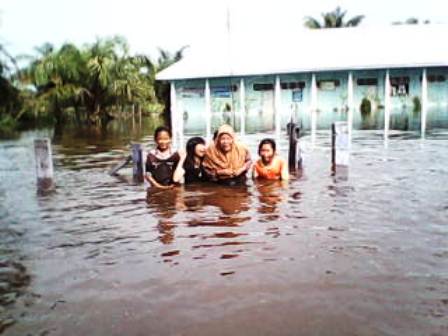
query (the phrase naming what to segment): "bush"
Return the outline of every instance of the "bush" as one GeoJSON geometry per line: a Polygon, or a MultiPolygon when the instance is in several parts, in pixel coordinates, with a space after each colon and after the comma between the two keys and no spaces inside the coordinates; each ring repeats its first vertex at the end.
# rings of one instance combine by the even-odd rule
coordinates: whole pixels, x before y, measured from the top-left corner
{"type": "Polygon", "coordinates": [[[418,96],[414,96],[412,101],[413,103],[413,111],[416,112],[420,112],[422,107],[420,98],[418,96]]]}
{"type": "Polygon", "coordinates": [[[8,115],[1,115],[0,118],[0,138],[8,138],[13,137],[16,133],[16,129],[18,125],[17,122],[12,116],[8,115]]]}
{"type": "Polygon", "coordinates": [[[360,106],[360,110],[362,115],[367,115],[371,113],[372,107],[371,101],[367,98],[363,98],[360,106]]]}

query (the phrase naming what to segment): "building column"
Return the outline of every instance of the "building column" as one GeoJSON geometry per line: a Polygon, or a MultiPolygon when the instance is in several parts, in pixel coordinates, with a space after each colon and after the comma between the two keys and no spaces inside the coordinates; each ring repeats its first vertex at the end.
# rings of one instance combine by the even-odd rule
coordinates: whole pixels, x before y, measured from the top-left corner
{"type": "Polygon", "coordinates": [[[211,121],[212,117],[211,112],[211,103],[210,86],[209,81],[210,80],[206,79],[205,84],[205,90],[204,94],[205,100],[205,111],[206,131],[206,139],[209,140],[211,139],[211,121]]]}
{"type": "Polygon", "coordinates": [[[427,114],[428,106],[428,87],[427,74],[427,70],[425,67],[422,72],[422,85],[421,90],[422,88],[421,99],[421,137],[425,139],[426,127],[427,114]]]}
{"type": "Polygon", "coordinates": [[[277,75],[275,78],[274,102],[275,114],[275,130],[276,138],[278,139],[280,138],[281,130],[281,93],[280,76],[277,75]]]}
{"type": "Polygon", "coordinates": [[[240,81],[240,98],[239,96],[240,102],[240,130],[241,136],[244,136],[245,134],[245,119],[246,115],[245,100],[245,82],[243,78],[240,81]]]}
{"type": "Polygon", "coordinates": [[[312,73],[311,84],[311,100],[310,104],[311,122],[311,140],[314,145],[316,139],[317,119],[317,114],[318,94],[317,89],[316,74],[312,73]]]}
{"type": "Polygon", "coordinates": [[[354,103],[354,91],[353,74],[351,70],[348,75],[348,91],[347,95],[348,115],[347,121],[348,127],[348,134],[349,146],[351,146],[352,136],[353,123],[354,103]]]}
{"type": "Polygon", "coordinates": [[[176,87],[174,82],[171,82],[170,87],[170,102],[171,126],[171,130],[173,138],[172,140],[173,144],[173,147],[177,147],[177,139],[178,134],[177,127],[177,102],[176,87]]]}
{"type": "Polygon", "coordinates": [[[385,78],[385,82],[384,103],[384,116],[385,120],[384,125],[384,135],[385,145],[387,146],[388,137],[389,133],[390,121],[391,99],[391,92],[390,77],[389,70],[386,70],[385,78]]]}

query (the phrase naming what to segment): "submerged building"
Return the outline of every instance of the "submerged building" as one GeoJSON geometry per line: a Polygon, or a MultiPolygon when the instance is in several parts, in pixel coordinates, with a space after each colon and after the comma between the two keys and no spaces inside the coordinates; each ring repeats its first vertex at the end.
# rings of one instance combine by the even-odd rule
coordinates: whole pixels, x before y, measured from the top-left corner
{"type": "Polygon", "coordinates": [[[229,123],[242,133],[271,132],[281,133],[291,119],[300,124],[302,129],[314,135],[317,130],[329,129],[333,121],[348,121],[350,128],[358,130],[365,129],[384,130],[386,135],[392,129],[421,131],[423,136],[429,130],[437,128],[448,128],[448,45],[444,42],[448,26],[442,25],[402,25],[379,29],[367,28],[346,28],[303,31],[291,36],[238,37],[230,36],[228,41],[201,50],[192,48],[184,59],[159,73],[157,79],[171,82],[171,115],[173,132],[181,138],[185,134],[201,134],[209,137],[216,128],[223,123],[229,123]]]}

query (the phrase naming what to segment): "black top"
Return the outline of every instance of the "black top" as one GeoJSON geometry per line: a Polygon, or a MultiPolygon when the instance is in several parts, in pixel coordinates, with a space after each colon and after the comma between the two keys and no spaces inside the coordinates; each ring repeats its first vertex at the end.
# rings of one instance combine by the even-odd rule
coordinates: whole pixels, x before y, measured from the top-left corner
{"type": "Polygon", "coordinates": [[[192,164],[185,161],[183,167],[185,174],[184,173],[185,184],[187,184],[206,181],[206,174],[202,165],[202,164],[198,167],[196,167],[192,164]]]}
{"type": "Polygon", "coordinates": [[[162,185],[166,186],[174,183],[173,180],[173,175],[178,163],[180,159],[178,152],[176,152],[166,159],[160,159],[152,153],[147,154],[146,167],[146,172],[150,173],[155,180],[162,185]]]}

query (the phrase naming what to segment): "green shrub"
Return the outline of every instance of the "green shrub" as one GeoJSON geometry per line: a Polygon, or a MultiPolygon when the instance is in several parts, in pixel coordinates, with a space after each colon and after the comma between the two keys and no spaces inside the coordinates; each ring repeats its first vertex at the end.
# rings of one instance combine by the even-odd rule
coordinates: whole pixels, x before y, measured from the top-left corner
{"type": "Polygon", "coordinates": [[[360,110],[362,115],[367,115],[371,113],[372,107],[371,101],[367,98],[363,98],[360,106],[360,110]]]}
{"type": "Polygon", "coordinates": [[[412,101],[413,103],[413,111],[416,112],[420,112],[422,107],[420,98],[418,96],[414,96],[412,101]]]}

